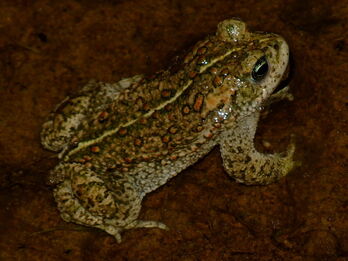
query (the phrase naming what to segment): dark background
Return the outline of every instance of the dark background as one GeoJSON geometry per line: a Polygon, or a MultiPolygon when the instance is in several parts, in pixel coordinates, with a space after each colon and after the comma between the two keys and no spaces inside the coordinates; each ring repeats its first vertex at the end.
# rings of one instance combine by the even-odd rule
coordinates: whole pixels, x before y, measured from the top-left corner
{"type": "Polygon", "coordinates": [[[348,1],[310,0],[252,0],[238,1],[216,0],[131,0],[127,1],[65,0],[55,1],[43,0],[31,1],[1,0],[0,5],[0,260],[341,260],[348,260],[348,170],[347,166],[348,144],[347,127],[348,113],[348,1]],[[214,33],[218,22],[230,17],[239,17],[247,23],[251,29],[279,33],[288,41],[294,59],[293,74],[291,85],[295,100],[274,105],[267,116],[260,122],[256,142],[261,151],[264,140],[271,143],[270,151],[281,151],[286,148],[291,134],[295,134],[297,146],[295,158],[303,164],[278,183],[264,187],[240,185],[227,176],[223,169],[218,148],[145,199],[141,214],[142,218],[162,221],[172,229],[168,232],[156,229],[139,229],[123,232],[123,244],[117,244],[112,237],[101,231],[67,223],[60,218],[52,194],[52,188],[46,184],[47,173],[58,162],[54,154],[44,150],[40,145],[39,136],[41,125],[53,107],[67,95],[73,93],[90,79],[114,82],[124,77],[142,73],[151,74],[170,65],[173,58],[209,33],[214,33]]]}

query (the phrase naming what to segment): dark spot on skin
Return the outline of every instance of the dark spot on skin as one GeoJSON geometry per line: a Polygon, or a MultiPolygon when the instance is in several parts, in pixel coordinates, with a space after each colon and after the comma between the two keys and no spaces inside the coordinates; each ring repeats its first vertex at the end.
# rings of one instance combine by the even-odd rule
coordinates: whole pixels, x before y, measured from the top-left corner
{"type": "Polygon", "coordinates": [[[261,174],[261,176],[264,176],[263,172],[264,174],[264,169],[267,164],[266,163],[262,165],[260,169],[259,174],[261,174]]]}
{"type": "Polygon", "coordinates": [[[90,207],[94,207],[95,206],[95,202],[89,198],[87,199],[88,203],[87,203],[90,207]]]}
{"type": "Polygon", "coordinates": [[[237,152],[239,153],[243,153],[243,149],[239,146],[237,147],[236,148],[237,152]]]}
{"type": "Polygon", "coordinates": [[[248,154],[245,158],[245,163],[249,163],[251,160],[251,158],[248,154]]]}
{"type": "Polygon", "coordinates": [[[245,174],[245,168],[241,168],[238,172],[239,172],[238,175],[239,173],[238,177],[243,180],[245,180],[245,176],[246,172],[245,174]]]}

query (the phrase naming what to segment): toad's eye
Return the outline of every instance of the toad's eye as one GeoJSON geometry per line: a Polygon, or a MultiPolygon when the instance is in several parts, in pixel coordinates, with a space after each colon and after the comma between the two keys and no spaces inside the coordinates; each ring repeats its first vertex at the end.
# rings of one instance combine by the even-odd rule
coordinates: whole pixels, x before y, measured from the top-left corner
{"type": "Polygon", "coordinates": [[[266,76],[269,69],[268,63],[266,58],[265,56],[261,56],[263,57],[259,58],[255,64],[251,74],[253,80],[256,81],[261,81],[266,76]]]}

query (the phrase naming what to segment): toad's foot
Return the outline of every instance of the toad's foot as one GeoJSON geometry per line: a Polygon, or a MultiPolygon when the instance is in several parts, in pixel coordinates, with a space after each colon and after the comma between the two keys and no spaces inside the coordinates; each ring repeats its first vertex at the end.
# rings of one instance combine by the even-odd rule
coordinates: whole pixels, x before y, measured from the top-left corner
{"type": "Polygon", "coordinates": [[[137,228],[159,228],[165,230],[169,230],[169,228],[163,223],[156,221],[151,221],[137,220],[131,224],[124,229],[137,228]]]}
{"type": "Polygon", "coordinates": [[[99,228],[103,230],[112,236],[116,239],[117,243],[121,243],[122,241],[121,233],[122,229],[111,225],[104,225],[100,226],[96,226],[99,228]]]}
{"type": "Polygon", "coordinates": [[[169,230],[169,228],[164,224],[160,222],[154,221],[137,220],[122,228],[116,226],[110,225],[104,225],[96,226],[99,228],[103,230],[114,237],[116,239],[117,243],[121,243],[122,239],[121,234],[122,230],[137,228],[157,228],[165,230],[169,230]]]}

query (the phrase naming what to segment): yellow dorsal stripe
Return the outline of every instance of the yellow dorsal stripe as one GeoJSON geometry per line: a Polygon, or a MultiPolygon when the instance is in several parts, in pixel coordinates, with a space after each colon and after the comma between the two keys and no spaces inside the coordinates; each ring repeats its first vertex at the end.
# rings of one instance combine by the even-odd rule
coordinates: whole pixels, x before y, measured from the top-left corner
{"type": "MultiPolygon", "coordinates": [[[[117,128],[106,131],[100,136],[97,138],[79,143],[77,147],[73,149],[66,155],[65,159],[67,159],[72,155],[77,152],[87,147],[100,142],[101,141],[106,137],[110,136],[116,133],[122,128],[128,127],[138,121],[138,119],[134,119],[134,120],[128,122],[117,127],[117,128]]],[[[147,118],[151,116],[154,112],[162,109],[167,105],[173,102],[191,85],[193,81],[189,80],[186,84],[181,90],[181,91],[176,93],[172,98],[146,113],[142,116],[147,118]]],[[[214,59],[206,65],[201,67],[199,71],[199,73],[201,73],[205,72],[205,71],[216,63],[222,60],[233,52],[236,51],[240,50],[242,48],[238,47],[240,48],[235,48],[230,50],[223,55],[214,59]]]]}

